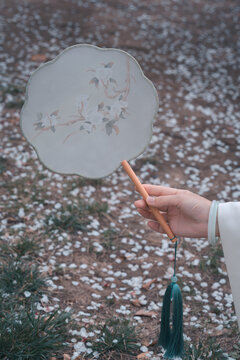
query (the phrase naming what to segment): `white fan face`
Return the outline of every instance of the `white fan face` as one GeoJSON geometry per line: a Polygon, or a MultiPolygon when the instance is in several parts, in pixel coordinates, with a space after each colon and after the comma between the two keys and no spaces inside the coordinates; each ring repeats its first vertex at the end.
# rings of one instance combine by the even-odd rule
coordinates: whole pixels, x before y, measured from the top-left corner
{"type": "Polygon", "coordinates": [[[156,90],[153,85],[144,75],[136,60],[126,52],[115,49],[103,49],[90,45],[76,45],[65,50],[55,59],[39,67],[30,78],[27,89],[26,100],[21,113],[21,128],[26,138],[35,149],[41,161],[50,169],[56,172],[67,174],[77,174],[90,178],[98,178],[106,176],[113,172],[120,164],[122,160],[129,160],[136,157],[145,150],[152,135],[152,123],[158,108],[158,98],[156,90]]]}

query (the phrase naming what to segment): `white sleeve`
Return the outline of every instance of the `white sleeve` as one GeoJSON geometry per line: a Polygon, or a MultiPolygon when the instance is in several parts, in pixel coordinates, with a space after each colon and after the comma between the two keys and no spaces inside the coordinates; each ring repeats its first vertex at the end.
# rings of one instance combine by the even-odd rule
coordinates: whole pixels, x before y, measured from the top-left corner
{"type": "Polygon", "coordinates": [[[231,288],[233,297],[234,304],[239,327],[240,329],[240,202],[228,202],[219,204],[218,211],[218,219],[220,238],[222,243],[225,260],[231,288]]]}

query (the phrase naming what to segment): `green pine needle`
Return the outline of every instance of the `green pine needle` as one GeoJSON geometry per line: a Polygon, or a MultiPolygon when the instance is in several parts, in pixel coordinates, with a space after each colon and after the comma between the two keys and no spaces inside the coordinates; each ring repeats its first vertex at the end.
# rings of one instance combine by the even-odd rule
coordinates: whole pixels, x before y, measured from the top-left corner
{"type": "Polygon", "coordinates": [[[199,340],[197,343],[193,344],[189,344],[189,343],[185,345],[185,354],[183,358],[183,360],[197,360],[201,359],[222,360],[226,360],[226,356],[223,355],[223,352],[215,338],[213,337],[208,339],[204,341],[199,340]]]}
{"type": "Polygon", "coordinates": [[[108,208],[107,204],[103,204],[96,202],[92,204],[88,204],[82,201],[77,205],[70,205],[62,207],[57,214],[54,213],[46,217],[46,225],[52,230],[58,230],[58,229],[70,232],[71,233],[75,233],[78,231],[85,231],[87,226],[90,222],[89,219],[89,215],[95,214],[101,215],[101,213],[106,213],[108,208]]]}
{"type": "Polygon", "coordinates": [[[66,348],[66,341],[68,338],[68,325],[71,321],[69,313],[54,311],[47,314],[37,309],[38,304],[43,294],[46,290],[46,279],[40,275],[37,265],[32,264],[28,255],[35,255],[36,248],[33,241],[21,240],[16,243],[8,246],[3,241],[1,245],[0,281],[0,359],[5,360],[47,360],[52,356],[56,356],[61,349],[66,348]]]}
{"type": "Polygon", "coordinates": [[[42,294],[43,288],[46,287],[46,283],[44,279],[40,277],[38,269],[35,265],[29,266],[29,264],[22,263],[9,259],[7,262],[0,265],[0,294],[3,297],[10,297],[11,300],[21,301],[21,298],[24,297],[24,292],[27,291],[36,295],[37,293],[38,295],[42,294]]]}
{"type": "Polygon", "coordinates": [[[34,360],[49,359],[49,357],[54,355],[60,350],[64,348],[67,335],[67,322],[71,316],[67,313],[58,314],[57,312],[43,316],[37,313],[36,306],[32,303],[29,308],[23,308],[16,306],[12,312],[1,312],[0,327],[0,359],[17,360],[25,359],[30,360],[34,360]]]}
{"type": "Polygon", "coordinates": [[[130,320],[124,319],[113,318],[107,320],[104,325],[97,326],[97,329],[99,332],[98,338],[92,342],[91,348],[95,351],[99,352],[102,355],[110,352],[121,353],[132,355],[136,355],[137,350],[139,349],[138,340],[138,332],[135,327],[131,325],[130,320]]]}

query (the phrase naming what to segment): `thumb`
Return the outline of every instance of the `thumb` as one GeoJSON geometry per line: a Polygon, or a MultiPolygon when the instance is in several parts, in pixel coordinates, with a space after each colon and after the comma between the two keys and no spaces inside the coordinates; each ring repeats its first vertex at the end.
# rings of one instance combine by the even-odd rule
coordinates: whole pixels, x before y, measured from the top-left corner
{"type": "Polygon", "coordinates": [[[178,206],[179,204],[179,199],[178,195],[170,195],[166,196],[152,197],[149,196],[146,200],[147,204],[151,207],[153,207],[157,208],[161,211],[167,211],[167,209],[171,206],[178,206]]]}

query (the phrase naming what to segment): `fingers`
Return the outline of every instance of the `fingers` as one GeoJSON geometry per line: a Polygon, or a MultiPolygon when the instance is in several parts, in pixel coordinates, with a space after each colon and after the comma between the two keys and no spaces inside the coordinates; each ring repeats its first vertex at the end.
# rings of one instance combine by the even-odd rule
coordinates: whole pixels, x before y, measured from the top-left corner
{"type": "Polygon", "coordinates": [[[138,208],[137,207],[137,212],[138,210],[139,214],[148,219],[156,220],[154,216],[149,210],[145,210],[138,208]]]}
{"type": "Polygon", "coordinates": [[[146,203],[143,199],[139,200],[138,200],[134,202],[134,204],[137,208],[148,209],[148,207],[146,203]]]}
{"type": "Polygon", "coordinates": [[[162,186],[147,184],[143,184],[144,187],[147,192],[150,196],[154,196],[169,195],[173,195],[178,193],[176,192],[180,191],[178,189],[162,186]]]}
{"type": "MultiPolygon", "coordinates": [[[[145,210],[138,208],[137,209],[140,215],[142,215],[144,218],[149,219],[156,221],[156,218],[155,217],[150,210],[145,210]]],[[[161,213],[166,221],[167,221],[167,214],[165,213],[161,213]]]]}
{"type": "Polygon", "coordinates": [[[169,207],[178,207],[181,201],[181,194],[176,194],[178,195],[172,195],[155,197],[149,196],[146,201],[142,200],[138,200],[134,202],[134,206],[135,205],[137,209],[141,209],[147,211],[149,211],[149,206],[158,208],[159,210],[163,212],[167,212],[169,207]]]}
{"type": "Polygon", "coordinates": [[[160,210],[160,211],[167,212],[169,207],[178,207],[180,203],[181,199],[182,198],[178,195],[167,195],[169,196],[151,197],[151,196],[147,198],[146,202],[149,206],[154,207],[160,210]]]}
{"type": "Polygon", "coordinates": [[[150,221],[149,220],[148,225],[151,229],[160,233],[164,233],[164,232],[161,226],[158,222],[154,221],[150,221]]]}
{"type": "MultiPolygon", "coordinates": [[[[150,196],[170,195],[176,194],[181,191],[183,190],[179,189],[164,186],[156,185],[147,184],[143,184],[144,187],[147,192],[150,196]]],[[[135,189],[138,193],[138,190],[135,186],[135,189]]]]}

